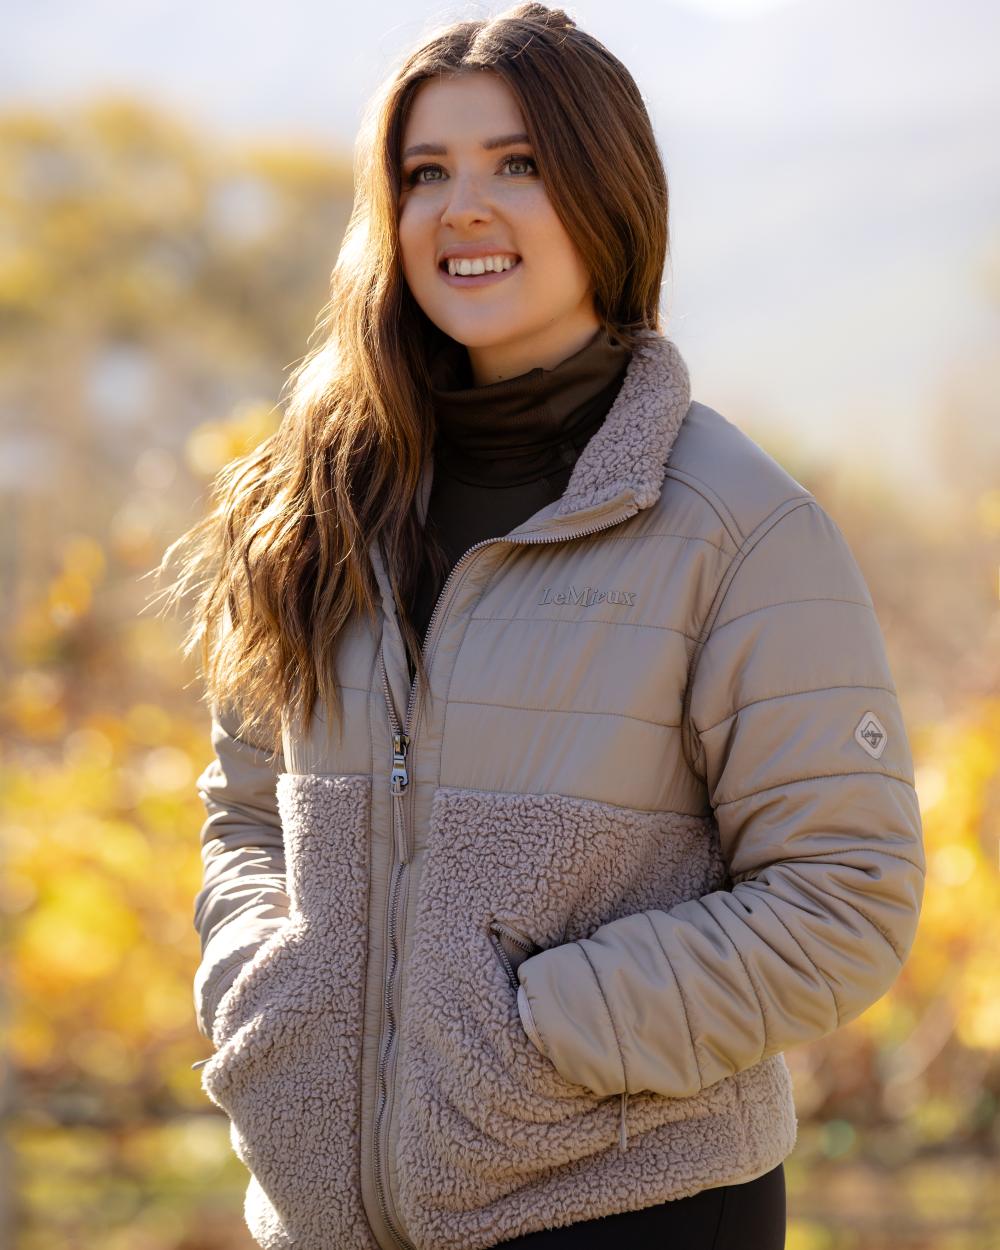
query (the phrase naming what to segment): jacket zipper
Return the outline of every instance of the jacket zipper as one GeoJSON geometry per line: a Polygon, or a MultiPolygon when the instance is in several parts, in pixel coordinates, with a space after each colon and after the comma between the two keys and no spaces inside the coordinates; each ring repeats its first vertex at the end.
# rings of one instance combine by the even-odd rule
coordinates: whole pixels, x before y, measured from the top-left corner
{"type": "MultiPolygon", "coordinates": [[[[395,977],[399,956],[397,936],[398,903],[405,869],[409,861],[405,822],[404,796],[410,781],[405,759],[412,740],[406,731],[410,726],[420,675],[418,671],[411,684],[403,726],[398,722],[380,644],[379,662],[393,742],[390,781],[393,809],[393,833],[395,850],[389,901],[389,964],[383,988],[383,999],[386,1024],[385,1045],[381,1048],[378,1070],[378,1095],[372,1151],[372,1164],[375,1186],[385,1223],[401,1250],[416,1250],[411,1242],[400,1233],[396,1216],[386,1187],[388,1142],[383,1152],[381,1137],[387,1097],[387,1072],[395,1031],[395,977]]],[[[443,606],[452,595],[460,568],[464,577],[469,557],[484,547],[501,542],[523,545],[574,540],[614,526],[635,515],[640,509],[633,504],[600,525],[555,535],[515,538],[504,536],[483,540],[469,548],[453,566],[440,592],[429,620],[421,650],[428,671],[433,650],[430,644],[443,606]]],[[[620,1144],[625,1149],[625,1114],[627,1094],[622,1093],[620,1144]]]]}

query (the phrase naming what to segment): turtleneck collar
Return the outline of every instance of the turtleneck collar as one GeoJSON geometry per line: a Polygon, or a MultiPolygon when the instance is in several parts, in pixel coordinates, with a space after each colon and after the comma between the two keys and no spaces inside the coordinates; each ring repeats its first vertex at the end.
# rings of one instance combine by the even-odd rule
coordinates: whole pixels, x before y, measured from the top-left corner
{"type": "Polygon", "coordinates": [[[570,464],[606,415],[620,387],[631,356],[627,348],[613,342],[601,326],[581,349],[549,370],[539,366],[516,377],[481,386],[473,386],[467,349],[453,342],[438,352],[431,364],[432,393],[437,425],[436,455],[449,472],[465,481],[488,485],[511,485],[544,475],[560,464],[570,464]]]}

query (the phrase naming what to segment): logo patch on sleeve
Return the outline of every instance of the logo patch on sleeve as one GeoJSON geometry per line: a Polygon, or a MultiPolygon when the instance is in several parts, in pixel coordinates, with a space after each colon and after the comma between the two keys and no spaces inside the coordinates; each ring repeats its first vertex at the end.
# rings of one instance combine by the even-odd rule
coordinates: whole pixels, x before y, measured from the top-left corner
{"type": "Polygon", "coordinates": [[[865,712],[855,729],[854,734],[855,739],[873,758],[878,759],[883,752],[887,742],[887,732],[877,716],[870,710],[865,712]]]}

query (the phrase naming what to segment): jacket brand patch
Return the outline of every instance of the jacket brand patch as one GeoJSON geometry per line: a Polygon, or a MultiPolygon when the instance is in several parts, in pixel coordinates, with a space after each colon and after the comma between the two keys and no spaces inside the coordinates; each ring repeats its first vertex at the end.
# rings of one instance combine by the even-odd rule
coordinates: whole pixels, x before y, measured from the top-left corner
{"type": "Polygon", "coordinates": [[[601,590],[588,586],[579,591],[571,585],[565,589],[557,591],[552,587],[545,587],[539,604],[572,604],[587,607],[603,602],[615,604],[634,605],[637,593],[621,590],[601,590]]]}
{"type": "Polygon", "coordinates": [[[883,752],[887,742],[887,732],[873,711],[866,711],[856,727],[854,733],[855,740],[874,758],[879,758],[883,752]]]}

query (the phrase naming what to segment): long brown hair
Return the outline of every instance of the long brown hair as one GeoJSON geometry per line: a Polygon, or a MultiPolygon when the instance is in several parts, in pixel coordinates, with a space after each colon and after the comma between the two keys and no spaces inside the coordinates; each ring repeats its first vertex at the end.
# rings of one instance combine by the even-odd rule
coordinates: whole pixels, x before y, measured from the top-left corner
{"type": "Polygon", "coordinates": [[[435,432],[428,365],[436,349],[452,342],[419,308],[408,289],[400,264],[397,225],[401,191],[401,143],[410,103],[424,80],[473,71],[493,71],[508,85],[520,105],[548,197],[592,276],[595,313],[612,339],[632,350],[642,329],[660,330],[659,299],[668,249],[668,192],[666,176],[644,101],[628,69],[561,9],[523,2],[491,18],[454,22],[433,32],[381,85],[365,111],[355,151],[353,208],[331,278],[330,297],[309,340],[320,339],[286,380],[281,426],[252,452],[225,465],[212,484],[212,511],[167,548],[157,574],[185,547],[191,548],[180,577],[164,591],[169,604],[195,587],[198,591],[183,654],[199,645],[207,702],[240,711],[240,730],[280,751],[282,713],[296,712],[308,724],[318,697],[339,722],[342,711],[334,673],[338,635],[355,612],[365,611],[375,628],[379,596],[367,549],[374,539],[381,544],[408,653],[426,684],[421,643],[405,609],[420,572],[443,580],[448,563],[432,534],[419,524],[415,500],[435,432]]]}

